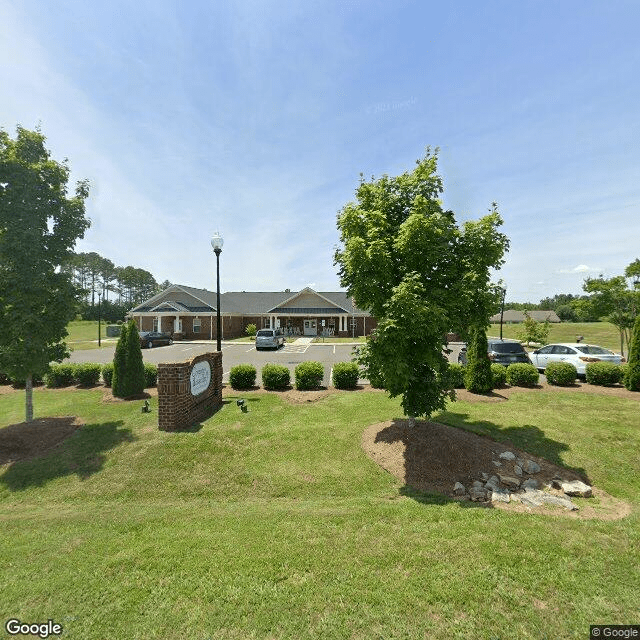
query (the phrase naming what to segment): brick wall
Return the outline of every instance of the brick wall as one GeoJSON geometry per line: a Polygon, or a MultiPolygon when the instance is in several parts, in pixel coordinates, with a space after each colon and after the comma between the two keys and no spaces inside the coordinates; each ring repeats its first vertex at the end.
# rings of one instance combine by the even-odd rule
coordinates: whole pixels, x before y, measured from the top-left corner
{"type": "Polygon", "coordinates": [[[162,363],[158,365],[158,376],[157,380],[158,396],[158,411],[159,429],[165,431],[172,431],[186,429],[210,417],[222,404],[222,352],[212,352],[197,356],[187,362],[171,363],[162,363]],[[191,375],[195,365],[201,362],[207,362],[210,367],[210,381],[208,387],[197,395],[193,395],[191,375]]]}

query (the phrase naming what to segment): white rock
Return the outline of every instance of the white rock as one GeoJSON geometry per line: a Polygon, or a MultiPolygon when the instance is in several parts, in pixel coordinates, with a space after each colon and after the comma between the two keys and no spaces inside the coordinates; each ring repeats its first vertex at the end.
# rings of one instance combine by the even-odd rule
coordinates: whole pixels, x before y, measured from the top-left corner
{"type": "Polygon", "coordinates": [[[495,461],[491,461],[493,462],[494,466],[499,467],[503,466],[502,465],[502,463],[498,461],[493,460],[495,461]]]}
{"type": "Polygon", "coordinates": [[[561,488],[564,492],[566,494],[570,496],[587,497],[592,497],[592,487],[580,481],[576,480],[571,482],[561,482],[561,488]]]}
{"type": "Polygon", "coordinates": [[[542,498],[545,503],[561,506],[573,511],[578,510],[578,508],[570,499],[561,496],[557,496],[542,492],[542,498]]]}
{"type": "Polygon", "coordinates": [[[511,499],[511,495],[508,490],[504,489],[497,488],[492,491],[491,498],[491,502],[498,502],[509,503],[511,499]]]}
{"type": "Polygon", "coordinates": [[[515,460],[516,458],[515,454],[509,451],[505,451],[499,455],[500,458],[506,460],[515,460]]]}

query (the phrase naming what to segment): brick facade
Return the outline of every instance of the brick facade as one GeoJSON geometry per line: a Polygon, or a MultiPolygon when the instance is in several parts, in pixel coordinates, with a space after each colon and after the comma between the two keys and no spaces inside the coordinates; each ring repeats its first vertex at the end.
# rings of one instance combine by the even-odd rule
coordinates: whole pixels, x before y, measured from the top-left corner
{"type": "Polygon", "coordinates": [[[158,413],[159,429],[165,431],[173,431],[187,429],[197,423],[207,419],[222,405],[222,352],[212,352],[197,356],[187,362],[171,363],[162,363],[158,365],[158,376],[157,380],[158,396],[158,413]],[[208,363],[210,368],[210,381],[208,387],[197,395],[193,395],[191,377],[195,366],[202,361],[208,363]]]}

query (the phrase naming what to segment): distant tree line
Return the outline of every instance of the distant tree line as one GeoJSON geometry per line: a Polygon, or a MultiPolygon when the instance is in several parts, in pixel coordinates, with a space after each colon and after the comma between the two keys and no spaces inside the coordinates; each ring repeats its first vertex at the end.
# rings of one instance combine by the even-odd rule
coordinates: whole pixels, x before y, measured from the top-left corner
{"type": "Polygon", "coordinates": [[[163,290],[171,284],[167,281],[159,284],[149,271],[131,266],[117,266],[109,259],[101,256],[95,252],[73,253],[66,262],[63,270],[71,276],[72,281],[80,293],[77,312],[84,320],[94,320],[98,318],[98,299],[101,298],[100,315],[103,320],[114,322],[122,320],[130,309],[163,290]]]}

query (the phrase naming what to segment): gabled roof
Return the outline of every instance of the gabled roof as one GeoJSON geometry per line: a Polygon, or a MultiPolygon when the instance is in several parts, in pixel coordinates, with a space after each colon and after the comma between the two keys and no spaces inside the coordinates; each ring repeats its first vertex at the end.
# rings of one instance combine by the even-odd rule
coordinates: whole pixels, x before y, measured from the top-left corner
{"type": "MultiPolygon", "coordinates": [[[[220,306],[222,314],[257,315],[299,313],[319,314],[342,313],[361,315],[370,315],[355,306],[352,299],[345,291],[331,292],[317,292],[307,287],[299,292],[228,292],[221,294],[220,306]],[[295,307],[295,300],[305,293],[318,296],[320,306],[311,308],[295,307]]],[[[180,285],[172,285],[165,290],[131,310],[130,314],[161,312],[181,312],[211,313],[216,311],[216,292],[180,285]],[[185,294],[194,302],[187,304],[185,294]]]]}

